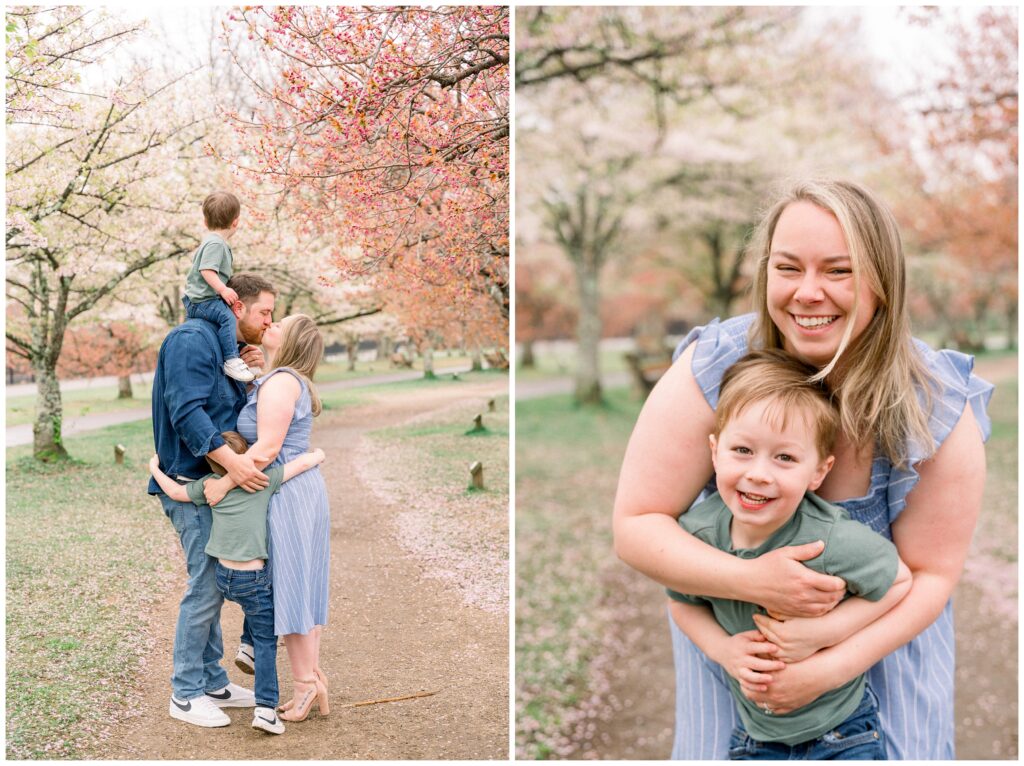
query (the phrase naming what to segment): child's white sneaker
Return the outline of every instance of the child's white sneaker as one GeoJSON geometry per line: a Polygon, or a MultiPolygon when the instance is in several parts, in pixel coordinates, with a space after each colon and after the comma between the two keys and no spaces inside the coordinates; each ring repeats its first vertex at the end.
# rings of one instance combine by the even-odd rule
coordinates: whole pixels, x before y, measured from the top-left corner
{"type": "Polygon", "coordinates": [[[235,665],[246,674],[251,675],[255,675],[254,656],[254,648],[250,645],[241,643],[235,657],[235,665]]]}
{"type": "Polygon", "coordinates": [[[274,709],[265,707],[256,707],[253,720],[251,726],[255,729],[260,729],[272,734],[282,734],[285,730],[285,726],[274,709]]]}
{"type": "Polygon", "coordinates": [[[250,369],[241,359],[236,357],[225,362],[222,368],[225,374],[234,379],[243,382],[249,382],[255,379],[256,376],[250,369]]]}

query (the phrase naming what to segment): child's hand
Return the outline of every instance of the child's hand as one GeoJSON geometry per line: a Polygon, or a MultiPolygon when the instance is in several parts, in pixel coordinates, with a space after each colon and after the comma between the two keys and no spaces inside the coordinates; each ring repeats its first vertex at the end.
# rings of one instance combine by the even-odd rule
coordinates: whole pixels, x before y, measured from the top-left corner
{"type": "Polygon", "coordinates": [[[229,287],[226,287],[221,293],[221,297],[230,308],[232,305],[240,299],[236,291],[229,287]]]}
{"type": "Polygon", "coordinates": [[[149,462],[150,473],[156,476],[156,472],[159,471],[159,454],[154,454],[149,462]]]}
{"type": "Polygon", "coordinates": [[[754,630],[736,634],[726,639],[718,659],[723,668],[744,687],[756,691],[767,691],[767,686],[772,680],[771,672],[785,668],[785,663],[767,656],[775,653],[777,649],[774,645],[766,641],[758,631],[754,630]]]}
{"type": "Polygon", "coordinates": [[[323,450],[319,448],[314,449],[310,452],[313,456],[314,465],[318,465],[324,462],[326,456],[323,450]]]}
{"type": "Polygon", "coordinates": [[[828,623],[822,618],[802,618],[794,617],[783,620],[775,619],[767,615],[755,614],[753,618],[763,638],[779,648],[774,657],[788,664],[798,662],[808,657],[832,643],[824,629],[828,623]]]}

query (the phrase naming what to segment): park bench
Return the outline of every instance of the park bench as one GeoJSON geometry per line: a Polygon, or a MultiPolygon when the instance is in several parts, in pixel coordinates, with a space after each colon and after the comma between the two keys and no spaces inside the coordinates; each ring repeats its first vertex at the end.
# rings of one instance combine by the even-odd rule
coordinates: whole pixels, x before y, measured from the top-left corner
{"type": "Polygon", "coordinates": [[[393,353],[390,358],[390,362],[393,367],[406,368],[412,368],[413,360],[400,353],[393,353]]]}
{"type": "Polygon", "coordinates": [[[628,352],[624,354],[628,366],[639,388],[645,397],[649,394],[662,375],[668,370],[672,363],[671,352],[666,349],[659,353],[644,353],[636,351],[628,352]]]}
{"type": "Polygon", "coordinates": [[[509,369],[509,361],[503,352],[498,351],[491,353],[485,353],[484,356],[489,366],[494,369],[505,370],[509,369]]]}

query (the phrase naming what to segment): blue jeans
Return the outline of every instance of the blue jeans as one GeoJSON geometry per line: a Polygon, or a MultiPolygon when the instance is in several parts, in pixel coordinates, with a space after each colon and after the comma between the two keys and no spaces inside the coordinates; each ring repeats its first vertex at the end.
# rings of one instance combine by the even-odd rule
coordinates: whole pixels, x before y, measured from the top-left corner
{"type": "Polygon", "coordinates": [[[869,687],[865,687],[865,693],[859,706],[847,719],[830,731],[816,739],[790,746],[776,742],[758,742],[748,735],[741,722],[732,732],[729,745],[729,759],[737,760],[886,760],[885,741],[879,722],[877,697],[869,687]]]}
{"type": "Polygon", "coordinates": [[[183,296],[182,301],[185,307],[187,317],[203,319],[212,323],[217,326],[217,338],[223,354],[225,361],[240,357],[236,331],[236,318],[232,311],[222,299],[216,298],[196,303],[192,302],[187,296],[183,296]]]}
{"type": "Polygon", "coordinates": [[[272,584],[268,565],[259,570],[238,570],[228,568],[217,562],[215,567],[217,586],[223,597],[240,605],[251,633],[254,650],[255,680],[254,689],[256,705],[273,709],[278,705],[279,693],[276,666],[277,637],[274,633],[274,618],[272,584]]]}
{"type": "MultiPolygon", "coordinates": [[[[205,692],[219,690],[228,684],[228,676],[220,664],[223,653],[223,645],[220,618],[223,597],[217,587],[214,567],[216,560],[205,553],[212,525],[212,512],[209,506],[177,502],[162,494],[159,497],[165,512],[179,536],[185,556],[189,583],[180,604],[174,642],[172,688],[174,696],[182,701],[202,696],[205,692]]],[[[243,627],[242,642],[252,644],[251,632],[247,623],[243,627]]]]}

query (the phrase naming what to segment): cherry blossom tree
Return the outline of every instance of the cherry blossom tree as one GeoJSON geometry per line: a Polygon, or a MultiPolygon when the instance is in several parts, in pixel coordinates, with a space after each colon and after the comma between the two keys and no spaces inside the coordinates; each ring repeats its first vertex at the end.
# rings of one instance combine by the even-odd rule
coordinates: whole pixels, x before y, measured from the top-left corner
{"type": "Polygon", "coordinates": [[[248,7],[235,13],[226,37],[230,50],[238,50],[247,39],[257,42],[262,59],[249,80],[260,107],[233,114],[245,155],[220,155],[249,180],[276,186],[276,204],[304,233],[330,237],[334,264],[343,279],[365,279],[380,294],[403,295],[402,303],[458,301],[487,309],[490,324],[508,322],[508,247],[508,8],[467,6],[450,8],[248,7]],[[482,305],[474,296],[488,297],[482,305]]]}
{"type": "Polygon", "coordinates": [[[6,329],[7,347],[28,358],[38,385],[33,453],[40,460],[67,457],[61,438],[61,401],[56,371],[69,323],[93,310],[106,296],[135,283],[141,271],[190,252],[198,242],[182,215],[189,206],[186,159],[203,136],[200,114],[193,108],[185,77],[157,83],[142,69],[127,70],[112,87],[98,88],[82,84],[82,72],[111,51],[111,46],[140,32],[136,27],[120,25],[99,10],[12,8],[6,12],[8,46],[6,188],[7,298],[20,309],[6,329]]]}

